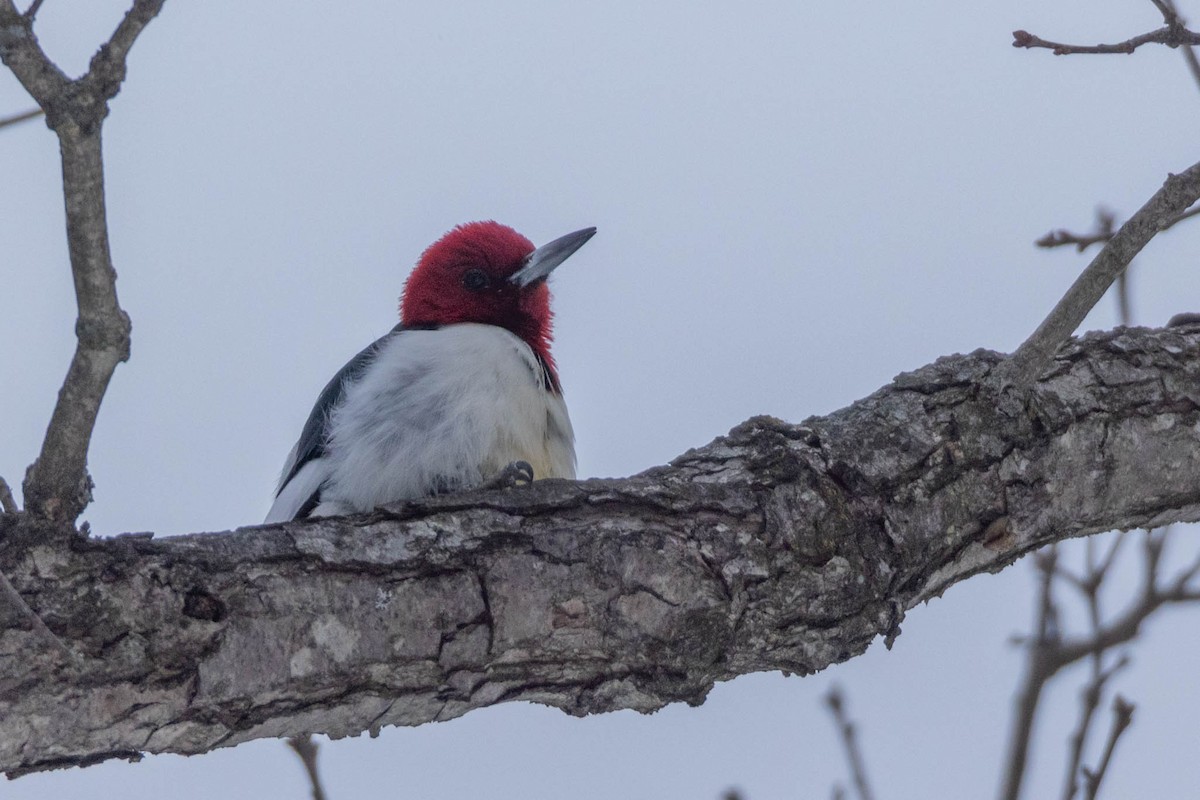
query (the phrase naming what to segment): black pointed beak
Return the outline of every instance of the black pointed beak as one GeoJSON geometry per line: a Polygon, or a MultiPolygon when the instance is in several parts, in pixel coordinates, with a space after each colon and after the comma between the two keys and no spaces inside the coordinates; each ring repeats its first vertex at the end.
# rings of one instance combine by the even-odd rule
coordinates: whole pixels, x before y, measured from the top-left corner
{"type": "Polygon", "coordinates": [[[523,288],[548,277],[550,273],[586,243],[596,232],[596,227],[589,227],[558,238],[538,248],[527,256],[522,267],[510,277],[510,281],[518,286],[523,288]]]}

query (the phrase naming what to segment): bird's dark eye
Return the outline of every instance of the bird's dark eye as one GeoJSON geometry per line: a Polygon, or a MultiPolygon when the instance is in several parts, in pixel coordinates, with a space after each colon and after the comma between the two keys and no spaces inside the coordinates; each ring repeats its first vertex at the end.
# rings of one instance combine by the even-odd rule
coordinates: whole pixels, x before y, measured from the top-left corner
{"type": "Polygon", "coordinates": [[[483,269],[473,268],[463,273],[462,280],[462,285],[468,290],[477,292],[485,290],[490,286],[491,282],[489,275],[483,269]]]}

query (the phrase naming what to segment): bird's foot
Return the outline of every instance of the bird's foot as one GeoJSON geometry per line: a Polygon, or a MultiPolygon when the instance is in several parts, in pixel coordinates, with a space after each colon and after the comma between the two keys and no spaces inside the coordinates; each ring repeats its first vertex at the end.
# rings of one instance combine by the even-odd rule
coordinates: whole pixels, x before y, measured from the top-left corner
{"type": "Polygon", "coordinates": [[[499,473],[479,488],[486,490],[509,489],[529,484],[534,480],[534,472],[532,466],[527,461],[515,461],[510,463],[499,473]]]}

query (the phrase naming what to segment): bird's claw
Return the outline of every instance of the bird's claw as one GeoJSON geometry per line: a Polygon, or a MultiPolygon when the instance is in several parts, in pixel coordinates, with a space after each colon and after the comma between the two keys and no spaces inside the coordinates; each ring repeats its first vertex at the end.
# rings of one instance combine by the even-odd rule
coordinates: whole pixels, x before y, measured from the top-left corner
{"type": "Polygon", "coordinates": [[[532,466],[527,461],[515,461],[510,463],[498,474],[481,487],[486,490],[507,489],[529,484],[534,480],[534,472],[532,466]]]}

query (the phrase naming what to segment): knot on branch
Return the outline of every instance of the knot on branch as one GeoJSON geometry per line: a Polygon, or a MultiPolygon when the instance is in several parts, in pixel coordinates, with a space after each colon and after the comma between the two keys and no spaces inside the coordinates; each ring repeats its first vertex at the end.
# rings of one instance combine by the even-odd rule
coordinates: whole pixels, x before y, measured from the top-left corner
{"type": "Polygon", "coordinates": [[[84,135],[95,134],[100,128],[109,111],[107,101],[112,95],[104,96],[92,86],[90,72],[88,76],[68,83],[62,92],[47,98],[42,103],[45,110],[47,125],[61,136],[70,132],[84,135]]]}
{"type": "Polygon", "coordinates": [[[90,350],[117,350],[121,362],[128,360],[130,353],[132,324],[128,314],[118,308],[116,314],[101,316],[80,316],[76,323],[76,335],[81,345],[90,350]]]}
{"type": "Polygon", "coordinates": [[[92,490],[95,484],[85,469],[71,492],[63,492],[62,488],[70,478],[66,475],[43,475],[47,468],[40,458],[27,469],[23,489],[26,512],[47,522],[64,525],[63,533],[74,533],[73,523],[93,499],[92,490]]]}

